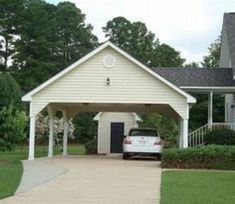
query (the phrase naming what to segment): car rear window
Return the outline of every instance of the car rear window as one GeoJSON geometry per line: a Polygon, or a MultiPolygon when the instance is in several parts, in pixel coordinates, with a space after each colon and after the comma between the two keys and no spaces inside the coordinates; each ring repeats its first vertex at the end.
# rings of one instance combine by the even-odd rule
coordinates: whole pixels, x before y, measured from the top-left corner
{"type": "Polygon", "coordinates": [[[156,130],[140,130],[134,129],[130,131],[129,136],[158,136],[158,134],[156,130]]]}

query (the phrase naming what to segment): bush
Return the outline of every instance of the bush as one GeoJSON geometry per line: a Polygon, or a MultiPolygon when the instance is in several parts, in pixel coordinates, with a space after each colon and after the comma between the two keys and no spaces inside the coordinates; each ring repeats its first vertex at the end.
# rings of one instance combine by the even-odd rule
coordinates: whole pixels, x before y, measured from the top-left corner
{"type": "Polygon", "coordinates": [[[97,137],[94,137],[93,139],[89,141],[85,144],[86,152],[88,154],[97,154],[97,137]]]}
{"type": "Polygon", "coordinates": [[[16,109],[20,108],[21,100],[20,101],[21,95],[21,91],[19,86],[12,76],[10,74],[6,73],[0,73],[0,109],[4,108],[2,107],[8,107],[10,103],[11,104],[13,105],[15,109],[16,109]]]}
{"type": "Polygon", "coordinates": [[[204,136],[204,140],[205,144],[210,144],[227,145],[235,145],[235,131],[228,129],[219,129],[221,130],[216,129],[218,130],[213,130],[209,132],[204,136]]]}
{"type": "Polygon", "coordinates": [[[193,148],[182,149],[178,149],[174,148],[170,149],[166,149],[163,151],[162,158],[162,167],[165,168],[192,168],[199,169],[197,168],[216,169],[224,169],[235,170],[235,146],[215,145],[207,145],[209,146],[191,147],[193,148]]]}
{"type": "Polygon", "coordinates": [[[73,134],[80,144],[85,144],[89,141],[93,139],[94,136],[97,132],[97,125],[96,121],[93,120],[94,116],[98,113],[92,112],[80,112],[73,118],[72,122],[75,129],[74,128],[73,134]]]}
{"type": "Polygon", "coordinates": [[[24,133],[27,123],[27,119],[26,114],[22,111],[17,111],[19,110],[14,111],[14,109],[12,105],[11,104],[8,108],[4,107],[0,112],[0,151],[12,150],[16,144],[20,143],[25,137],[25,133],[24,133]]]}

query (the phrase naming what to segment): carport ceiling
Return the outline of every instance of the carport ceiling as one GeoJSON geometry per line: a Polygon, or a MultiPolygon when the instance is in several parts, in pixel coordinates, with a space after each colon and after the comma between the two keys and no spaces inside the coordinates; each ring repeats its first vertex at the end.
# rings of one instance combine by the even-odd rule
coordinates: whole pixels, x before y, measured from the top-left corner
{"type": "Polygon", "coordinates": [[[68,111],[68,112],[76,114],[78,112],[149,112],[166,113],[170,115],[175,118],[179,117],[177,113],[167,104],[128,104],[108,103],[51,103],[50,106],[55,109],[60,109],[68,111]]]}

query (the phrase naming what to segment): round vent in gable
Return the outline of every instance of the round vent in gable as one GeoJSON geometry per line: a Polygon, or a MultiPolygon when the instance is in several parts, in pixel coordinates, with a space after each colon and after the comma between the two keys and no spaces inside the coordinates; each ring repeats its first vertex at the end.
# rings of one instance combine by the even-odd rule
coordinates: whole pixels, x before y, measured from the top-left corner
{"type": "Polygon", "coordinates": [[[107,55],[103,57],[103,65],[108,68],[111,68],[115,66],[116,62],[115,56],[114,58],[112,55],[107,55]]]}

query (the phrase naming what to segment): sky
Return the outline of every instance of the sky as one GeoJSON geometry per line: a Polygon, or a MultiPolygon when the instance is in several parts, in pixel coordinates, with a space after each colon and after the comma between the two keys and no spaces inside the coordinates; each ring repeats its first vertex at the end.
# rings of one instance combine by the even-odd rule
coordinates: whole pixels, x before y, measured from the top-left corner
{"type": "MultiPolygon", "coordinates": [[[[100,42],[106,40],[102,29],[106,24],[106,22],[118,16],[122,16],[133,22],[140,21],[146,24],[147,28],[154,33],[161,43],[165,43],[171,46],[181,52],[181,56],[187,59],[187,62],[201,62],[204,56],[208,54],[208,47],[212,42],[216,40],[221,33],[223,17],[223,13],[228,12],[235,12],[235,0],[69,0],[78,6],[86,16],[86,23],[90,23],[94,27],[93,32],[99,39],[100,42]]],[[[46,0],[47,2],[55,4],[64,1],[62,0],[46,0]]]]}

